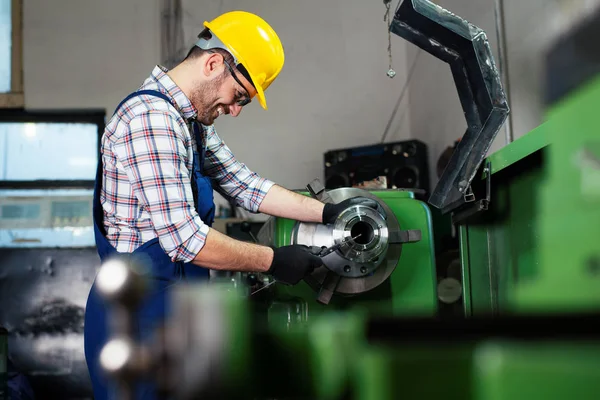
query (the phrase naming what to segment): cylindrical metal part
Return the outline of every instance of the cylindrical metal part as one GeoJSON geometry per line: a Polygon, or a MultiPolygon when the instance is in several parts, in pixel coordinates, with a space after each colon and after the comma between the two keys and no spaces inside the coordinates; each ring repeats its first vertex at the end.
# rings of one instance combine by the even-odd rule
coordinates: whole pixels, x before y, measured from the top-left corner
{"type": "Polygon", "coordinates": [[[332,263],[324,260],[325,265],[332,271],[341,276],[354,278],[367,275],[379,266],[387,253],[388,243],[388,231],[387,224],[380,213],[369,207],[358,205],[344,210],[335,221],[332,232],[334,243],[345,243],[338,249],[344,260],[332,263]]]}
{"type": "Polygon", "coordinates": [[[291,243],[325,248],[340,245],[337,250],[322,257],[323,267],[318,268],[305,280],[313,289],[320,290],[326,282],[328,274],[332,273],[341,277],[334,289],[335,293],[347,295],[363,293],[376,287],[385,281],[395,269],[401,254],[402,244],[389,239],[399,235],[400,226],[393,212],[385,203],[368,191],[357,188],[341,188],[327,192],[335,204],[356,196],[366,197],[377,201],[385,212],[386,218],[376,209],[361,205],[349,207],[341,213],[333,224],[328,225],[300,222],[296,224],[291,236],[291,243]]]}
{"type": "Polygon", "coordinates": [[[104,262],[99,271],[96,280],[96,286],[102,297],[111,302],[119,304],[129,309],[133,309],[137,306],[144,296],[147,288],[147,281],[143,274],[141,262],[133,257],[114,257],[104,262]]]}

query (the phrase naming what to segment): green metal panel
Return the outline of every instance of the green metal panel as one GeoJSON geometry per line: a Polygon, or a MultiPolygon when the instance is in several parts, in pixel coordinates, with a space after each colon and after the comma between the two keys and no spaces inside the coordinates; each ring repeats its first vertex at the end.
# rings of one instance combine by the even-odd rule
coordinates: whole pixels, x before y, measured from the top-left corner
{"type": "Polygon", "coordinates": [[[489,155],[486,160],[491,163],[491,170],[492,174],[496,173],[535,153],[549,144],[549,127],[545,124],[541,125],[510,144],[489,155]]]}
{"type": "Polygon", "coordinates": [[[470,380],[472,364],[472,355],[468,346],[455,346],[412,344],[407,343],[399,346],[388,346],[374,345],[367,348],[357,361],[355,375],[352,381],[356,384],[355,391],[357,400],[433,399],[462,400],[472,399],[470,380]]]}
{"type": "MultiPolygon", "coordinates": [[[[358,312],[350,314],[332,312],[327,315],[313,318],[310,324],[286,326],[280,325],[268,325],[268,329],[254,327],[253,358],[240,357],[236,362],[249,369],[256,382],[264,381],[264,384],[254,384],[244,392],[242,398],[270,399],[268,398],[318,399],[329,400],[340,399],[342,394],[349,388],[352,371],[362,353],[358,353],[364,342],[363,338],[364,320],[362,314],[358,312]]],[[[238,329],[250,330],[248,326],[238,325],[238,329]]]]}
{"type": "Polygon", "coordinates": [[[556,310],[568,312],[600,310],[600,130],[598,126],[598,105],[600,101],[600,77],[583,88],[573,93],[549,110],[547,119],[551,122],[549,133],[551,143],[546,161],[547,179],[542,185],[539,206],[540,229],[540,266],[543,270],[536,279],[519,285],[517,292],[518,310],[529,311],[549,311],[556,310]]]}
{"type": "MultiPolygon", "coordinates": [[[[398,265],[388,280],[373,290],[356,296],[348,297],[335,296],[327,306],[316,302],[316,294],[304,281],[293,287],[278,285],[275,305],[271,305],[271,320],[277,319],[283,324],[290,318],[299,318],[299,313],[306,311],[309,316],[336,309],[346,309],[351,307],[366,308],[372,313],[379,313],[397,315],[434,315],[437,310],[435,262],[431,216],[429,208],[425,203],[414,199],[412,192],[389,190],[370,192],[387,204],[397,217],[402,230],[415,229],[421,230],[423,236],[419,242],[404,244],[398,265]],[[277,318],[275,308],[286,311],[277,318]],[[292,309],[292,315],[288,314],[292,309]],[[289,305],[295,303],[294,307],[289,305]]],[[[281,246],[291,243],[291,233],[295,222],[287,219],[277,219],[275,229],[275,246],[281,246]]]]}
{"type": "Polygon", "coordinates": [[[355,398],[384,400],[403,399],[490,400],[573,399],[597,399],[600,392],[600,370],[597,365],[600,358],[600,345],[591,343],[551,343],[483,341],[478,343],[450,344],[421,344],[390,346],[372,345],[363,349],[353,377],[355,398]]]}
{"type": "Polygon", "coordinates": [[[598,241],[600,234],[600,132],[597,122],[597,106],[600,101],[600,79],[596,79],[587,86],[575,92],[553,107],[548,113],[547,123],[488,157],[492,168],[492,197],[489,210],[480,218],[461,227],[461,244],[465,282],[465,307],[471,315],[490,313],[533,312],[566,312],[600,310],[600,248],[598,241]]]}
{"type": "Polygon", "coordinates": [[[584,400],[598,399],[600,392],[600,369],[597,364],[600,359],[600,345],[596,343],[553,342],[549,343],[486,342],[479,344],[473,356],[473,371],[474,399],[483,400],[577,399],[584,400]]]}
{"type": "Polygon", "coordinates": [[[470,316],[473,314],[472,297],[471,273],[470,252],[468,234],[468,229],[461,227],[459,230],[460,256],[462,267],[461,276],[463,293],[462,294],[464,314],[466,316],[470,316]]]}
{"type": "Polygon", "coordinates": [[[540,230],[536,211],[540,196],[540,184],[545,172],[543,167],[548,128],[547,124],[539,127],[528,135],[510,144],[487,159],[491,164],[491,195],[489,209],[460,227],[461,256],[463,267],[464,298],[466,315],[496,314],[510,311],[515,301],[515,284],[537,279],[539,262],[537,249],[540,230]]]}
{"type": "MultiPolygon", "coordinates": [[[[399,338],[391,333],[384,337],[369,335],[370,311],[354,309],[350,312],[335,310],[311,319],[310,324],[276,325],[261,325],[256,319],[241,316],[247,311],[245,298],[224,291],[212,293],[227,301],[220,318],[226,322],[227,331],[243,332],[239,343],[228,340],[222,367],[226,392],[220,393],[226,398],[254,398],[258,399],[281,398],[334,400],[344,398],[360,400],[430,399],[465,400],[529,400],[596,399],[600,390],[600,344],[596,341],[531,340],[521,341],[511,335],[495,338],[493,334],[482,336],[480,326],[462,338],[452,335],[453,339],[446,340],[442,334],[399,338]],[[237,375],[242,371],[247,371],[244,376],[237,375]]],[[[401,319],[409,324],[411,319],[401,319]]]]}

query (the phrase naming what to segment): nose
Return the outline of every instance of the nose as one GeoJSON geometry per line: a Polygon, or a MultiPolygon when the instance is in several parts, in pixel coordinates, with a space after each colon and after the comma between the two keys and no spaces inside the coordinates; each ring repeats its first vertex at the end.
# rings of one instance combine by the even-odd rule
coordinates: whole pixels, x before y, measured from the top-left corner
{"type": "Polygon", "coordinates": [[[243,108],[236,103],[235,103],[229,106],[230,114],[231,116],[236,117],[241,113],[242,109],[243,108]]]}

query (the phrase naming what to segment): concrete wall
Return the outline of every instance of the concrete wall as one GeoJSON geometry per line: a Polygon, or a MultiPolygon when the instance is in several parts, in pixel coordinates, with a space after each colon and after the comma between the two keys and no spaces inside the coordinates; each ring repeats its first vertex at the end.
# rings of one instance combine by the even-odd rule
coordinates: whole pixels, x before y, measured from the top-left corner
{"type": "MultiPolygon", "coordinates": [[[[385,10],[382,1],[344,0],[257,0],[252,2],[237,0],[185,0],[183,20],[186,43],[191,46],[204,22],[227,10],[242,9],[257,13],[271,23],[280,36],[286,51],[286,64],[280,76],[267,92],[269,112],[263,111],[257,103],[248,107],[239,118],[222,118],[216,125],[219,132],[238,157],[258,172],[290,188],[302,188],[315,177],[321,177],[323,169],[322,153],[328,149],[377,143],[387,126],[405,79],[405,41],[393,37],[395,64],[398,74],[392,81],[387,76],[387,30],[382,18],[385,10]]],[[[53,1],[29,0],[24,2],[24,72],[26,104],[27,108],[105,108],[110,115],[121,98],[138,87],[160,60],[160,5],[158,0],[59,0],[53,1]]],[[[408,111],[397,113],[386,140],[397,140],[411,137],[408,111]]],[[[408,110],[408,95],[400,109],[408,110]]]]}

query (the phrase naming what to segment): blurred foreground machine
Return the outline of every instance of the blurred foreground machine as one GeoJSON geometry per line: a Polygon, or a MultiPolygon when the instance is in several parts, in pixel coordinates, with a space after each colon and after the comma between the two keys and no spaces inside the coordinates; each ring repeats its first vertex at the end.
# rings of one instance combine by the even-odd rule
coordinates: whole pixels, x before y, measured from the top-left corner
{"type": "MultiPolygon", "coordinates": [[[[447,320],[434,317],[436,283],[429,207],[404,191],[358,191],[350,188],[325,191],[314,182],[307,193],[328,202],[360,194],[378,199],[388,218],[373,209],[348,209],[332,227],[278,219],[266,224],[261,240],[276,245],[295,243],[338,248],[306,282],[292,288],[273,284],[259,276],[249,276],[251,287],[235,285],[182,286],[175,291],[171,318],[151,343],[138,343],[122,330],[106,345],[102,364],[126,393],[138,377],[155,379],[171,398],[334,399],[471,399],[476,400],[597,399],[600,392],[600,179],[600,137],[597,126],[597,106],[600,102],[600,55],[589,38],[600,35],[600,15],[595,16],[557,43],[548,55],[548,80],[547,123],[486,158],[485,154],[508,112],[484,32],[426,0],[403,1],[390,29],[450,64],[470,128],[459,144],[428,203],[450,215],[460,234],[462,287],[461,296],[465,318],[447,320]]],[[[121,290],[129,296],[112,297],[119,315],[127,315],[132,292],[142,278],[126,262],[119,267],[127,271],[121,290]]]]}

